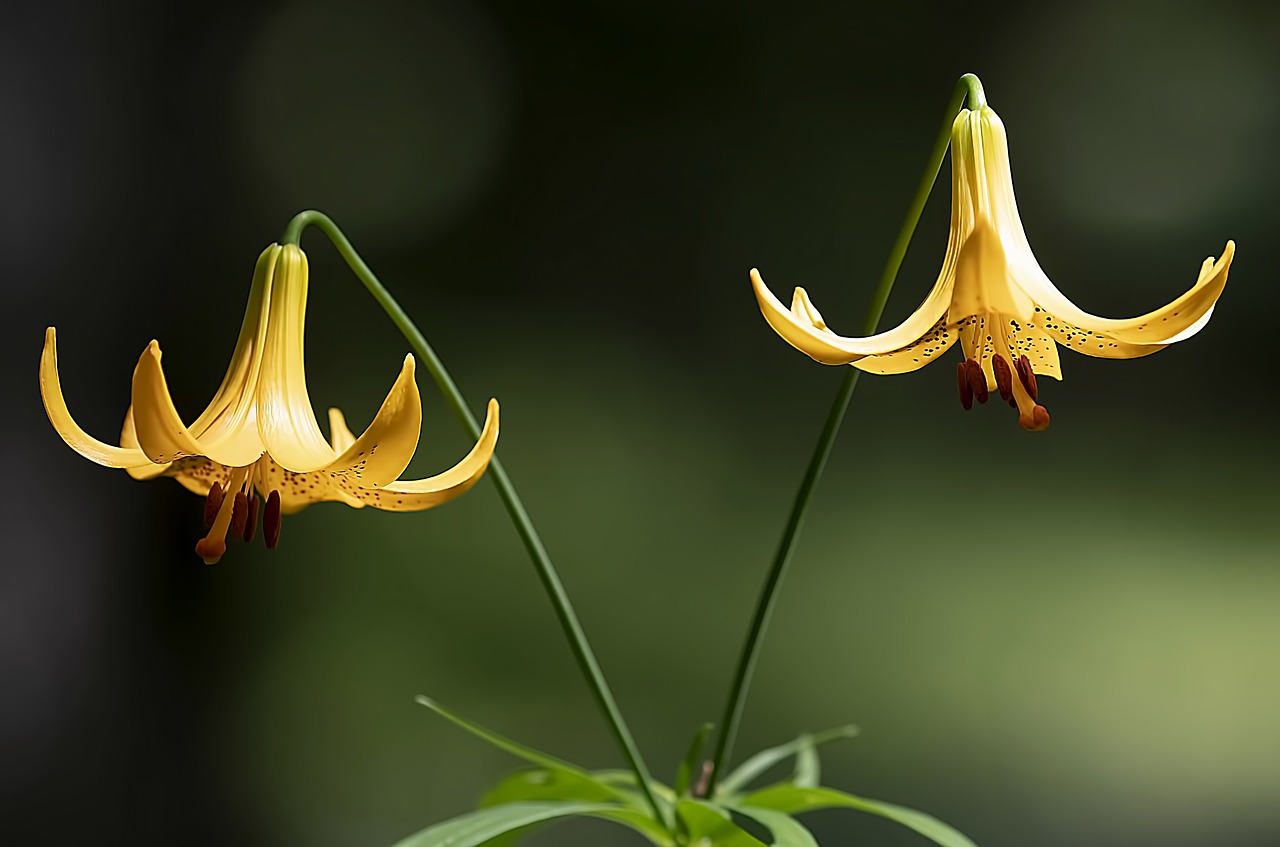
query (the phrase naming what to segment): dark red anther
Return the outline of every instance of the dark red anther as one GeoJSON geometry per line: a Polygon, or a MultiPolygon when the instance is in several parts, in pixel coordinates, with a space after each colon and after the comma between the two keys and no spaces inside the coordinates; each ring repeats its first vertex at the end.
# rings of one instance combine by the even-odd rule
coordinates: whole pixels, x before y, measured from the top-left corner
{"type": "Polygon", "coordinates": [[[994,354],[992,361],[993,370],[1000,396],[1004,401],[1010,401],[1012,397],[1012,371],[1008,362],[1001,354],[994,354]]]}
{"type": "Polygon", "coordinates": [[[272,490],[268,496],[263,514],[263,529],[266,546],[270,549],[274,549],[278,545],[281,529],[281,500],[278,490],[272,490]]]}
{"type": "Polygon", "coordinates": [[[968,374],[967,363],[963,361],[957,364],[957,375],[959,395],[962,406],[966,411],[971,409],[973,405],[973,393],[968,380],[968,374]]]}
{"type": "Polygon", "coordinates": [[[246,495],[243,491],[239,491],[235,495],[233,503],[233,509],[231,521],[231,529],[233,534],[238,537],[243,537],[248,518],[249,508],[248,500],[246,495]]]}
{"type": "Polygon", "coordinates": [[[989,395],[986,377],[981,365],[973,360],[967,360],[966,365],[968,380],[971,389],[975,398],[979,404],[986,404],[989,395]]]}
{"type": "Polygon", "coordinates": [[[1015,364],[1021,383],[1033,401],[1038,399],[1038,388],[1035,377],[1028,356],[1016,357],[1015,364]]]}
{"type": "Polygon", "coordinates": [[[251,542],[255,536],[256,532],[261,502],[260,498],[254,494],[250,494],[248,500],[248,517],[243,531],[241,536],[246,543],[251,542]]]}
{"type": "Polygon", "coordinates": [[[222,486],[218,482],[214,482],[209,489],[204,507],[203,518],[206,529],[211,529],[222,504],[224,497],[222,486]]]}

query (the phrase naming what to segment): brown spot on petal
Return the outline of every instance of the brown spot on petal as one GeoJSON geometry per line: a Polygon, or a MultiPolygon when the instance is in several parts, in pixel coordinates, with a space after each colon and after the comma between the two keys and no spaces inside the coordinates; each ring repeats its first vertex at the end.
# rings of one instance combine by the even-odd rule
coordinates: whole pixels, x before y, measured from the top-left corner
{"type": "Polygon", "coordinates": [[[992,365],[999,393],[1003,400],[1008,401],[1012,399],[1012,371],[1008,362],[1001,354],[995,354],[992,360],[992,365]]]}
{"type": "Polygon", "coordinates": [[[278,490],[272,490],[268,496],[263,514],[263,524],[264,540],[268,549],[273,549],[278,545],[281,529],[281,498],[278,490]]]}
{"type": "Polygon", "coordinates": [[[214,482],[209,489],[204,506],[203,518],[206,529],[212,528],[215,519],[224,499],[224,495],[222,487],[220,483],[214,482]]]}
{"type": "Polygon", "coordinates": [[[968,380],[968,374],[967,363],[963,361],[957,364],[957,377],[959,394],[961,405],[966,411],[971,409],[973,405],[973,393],[968,380]]]}

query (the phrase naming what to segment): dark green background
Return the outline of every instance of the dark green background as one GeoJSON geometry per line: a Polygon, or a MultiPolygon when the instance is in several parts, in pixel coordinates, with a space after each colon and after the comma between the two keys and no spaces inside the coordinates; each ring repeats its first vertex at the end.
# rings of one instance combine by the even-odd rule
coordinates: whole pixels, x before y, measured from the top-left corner
{"type": "MultiPolygon", "coordinates": [[[[514,763],[413,704],[425,692],[480,722],[589,767],[621,765],[490,484],[439,510],[404,516],[318,505],[286,521],[280,550],[237,546],[214,568],[193,556],[201,503],[168,480],[141,484],[82,460],[59,442],[40,410],[35,372],[44,326],[57,324],[67,401],[86,429],[108,440],[118,431],[137,354],[157,337],[180,410],[193,416],[210,397],[233,343],[254,260],[296,210],[315,206],[333,215],[431,338],[478,412],[489,395],[503,402],[501,453],[541,530],[653,769],[668,780],[696,724],[717,718],[739,642],[803,467],[840,376],[785,346],[759,318],[746,276],[757,265],[780,295],[803,284],[837,330],[854,333],[958,75],[976,71],[1008,128],[1023,220],[1045,271],[1081,307],[1105,315],[1138,315],[1185,291],[1203,259],[1234,237],[1239,255],[1213,322],[1196,338],[1143,361],[1108,362],[1064,354],[1065,383],[1041,385],[1053,428],[1029,436],[1001,406],[963,413],[955,399],[954,360],[908,376],[864,378],[812,511],[759,668],[739,750],[852,720],[864,735],[827,753],[830,784],[932,811],[988,847],[1262,847],[1280,842],[1276,396],[1271,392],[1276,326],[1280,12],[1248,3],[878,4],[612,2],[101,4],[5,2],[0,39],[0,280],[4,287],[3,565],[0,569],[0,840],[17,844],[382,846],[464,809],[514,763]]],[[[370,419],[408,347],[315,233],[307,368],[315,407],[342,404],[354,428],[370,419]]],[[[931,201],[885,317],[900,321],[931,286],[946,243],[946,188],[931,201]]],[[[423,373],[427,418],[415,476],[446,467],[468,447],[423,373]]],[[[833,812],[810,819],[823,845],[924,843],[886,823],[833,812]]],[[[541,845],[638,844],[638,839],[598,821],[548,831],[541,845]]]]}

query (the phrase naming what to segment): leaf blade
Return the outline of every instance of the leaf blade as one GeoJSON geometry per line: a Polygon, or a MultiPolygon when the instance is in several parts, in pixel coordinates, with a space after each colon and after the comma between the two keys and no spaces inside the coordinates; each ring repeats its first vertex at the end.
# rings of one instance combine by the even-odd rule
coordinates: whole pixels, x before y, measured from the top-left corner
{"type": "Polygon", "coordinates": [[[809,788],[780,784],[757,791],[743,798],[741,804],[773,810],[791,815],[821,808],[850,808],[887,818],[911,829],[942,847],[978,847],[974,842],[954,828],[925,813],[894,804],[859,797],[830,788],[809,788]]]}
{"type": "Polygon", "coordinates": [[[792,741],[758,752],[721,780],[717,792],[717,796],[732,796],[770,768],[789,757],[798,754],[801,749],[806,746],[816,747],[831,742],[856,736],[859,731],[856,726],[846,725],[825,732],[802,736],[792,741]]]}

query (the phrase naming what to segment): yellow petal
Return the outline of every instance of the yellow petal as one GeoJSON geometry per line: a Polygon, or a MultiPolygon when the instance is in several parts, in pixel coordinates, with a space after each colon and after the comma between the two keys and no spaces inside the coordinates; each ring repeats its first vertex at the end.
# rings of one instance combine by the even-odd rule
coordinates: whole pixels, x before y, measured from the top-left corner
{"type": "Polygon", "coordinates": [[[220,484],[225,492],[230,489],[233,469],[213,462],[203,457],[182,458],[169,465],[165,475],[172,477],[188,490],[202,497],[208,494],[212,484],[216,482],[220,484]]]}
{"type": "Polygon", "coordinates": [[[188,456],[206,456],[216,463],[233,467],[242,467],[253,463],[264,452],[252,429],[246,437],[242,431],[230,430],[222,440],[198,439],[183,422],[172,401],[161,363],[162,354],[157,342],[153,340],[143,353],[135,370],[132,387],[132,411],[138,443],[143,451],[155,462],[169,462],[188,456]]]}
{"type": "Polygon", "coordinates": [[[347,475],[358,487],[380,487],[396,479],[407,467],[417,446],[421,427],[421,401],[414,377],[414,357],[408,354],[403,363],[401,372],[374,419],[362,435],[346,448],[340,456],[324,469],[329,472],[347,475]]]}
{"type": "Polygon", "coordinates": [[[341,502],[354,508],[363,508],[364,503],[348,492],[344,478],[322,471],[306,473],[296,473],[282,468],[268,457],[262,458],[257,467],[256,488],[265,499],[273,489],[280,493],[282,513],[292,514],[313,503],[331,501],[341,502]]]}
{"type": "Polygon", "coordinates": [[[786,341],[815,360],[830,365],[849,364],[869,355],[889,353],[911,345],[925,337],[946,312],[950,301],[953,279],[952,266],[947,262],[934,288],[918,309],[896,328],[865,338],[848,338],[836,335],[827,328],[820,315],[801,288],[796,290],[796,305],[792,310],[786,309],[767,287],[755,268],[750,275],[759,306],[767,322],[786,341]]]}
{"type": "Polygon", "coordinates": [[[954,344],[960,338],[960,325],[951,323],[948,315],[944,315],[926,334],[916,341],[900,349],[883,354],[870,355],[851,363],[854,367],[867,372],[879,374],[898,374],[914,371],[933,361],[954,344]]]}
{"type": "Polygon", "coordinates": [[[1028,359],[1035,374],[1047,376],[1058,380],[1062,379],[1060,362],[1057,347],[1053,339],[1041,328],[1032,324],[1022,324],[1010,318],[1006,338],[1012,354],[1028,359]]]}
{"type": "Polygon", "coordinates": [[[495,448],[499,429],[499,405],[495,399],[490,399],[485,422],[479,440],[465,458],[452,468],[428,479],[392,482],[380,489],[347,489],[367,505],[389,511],[415,511],[430,508],[457,497],[477,482],[486,470],[495,448]]]}
{"type": "Polygon", "coordinates": [[[246,310],[230,363],[222,382],[208,406],[189,428],[192,434],[203,443],[223,443],[229,459],[240,460],[264,450],[255,425],[249,425],[256,400],[257,388],[266,333],[266,317],[275,262],[281,248],[273,243],[262,252],[256,263],[246,310]]]}
{"type": "MultiPolygon", "coordinates": [[[[153,478],[162,474],[171,467],[171,463],[153,463],[139,468],[126,468],[127,473],[134,479],[143,480],[153,478]]],[[[130,406],[123,424],[120,438],[122,447],[135,449],[139,447],[134,424],[132,406],[130,406]]]]}
{"type": "Polygon", "coordinates": [[[151,460],[139,449],[109,445],[91,437],[77,424],[70,414],[61,389],[57,366],[56,331],[54,327],[48,327],[46,333],[40,364],[39,383],[45,410],[56,431],[71,448],[85,457],[101,465],[116,468],[144,468],[151,464],[151,460]]]}
{"type": "MultiPolygon", "coordinates": [[[[1082,311],[1055,289],[1030,292],[1045,315],[1041,324],[1053,334],[1055,328],[1047,321],[1052,320],[1066,327],[1074,327],[1108,337],[1118,343],[1127,342],[1134,345],[1163,345],[1183,340],[1196,332],[1206,324],[1214,305],[1224,289],[1235,250],[1234,242],[1228,240],[1221,259],[1208,258],[1202,265],[1197,281],[1193,287],[1168,305],[1142,316],[1128,319],[1114,319],[1102,318],[1082,311]]],[[[1131,355],[1147,355],[1142,352],[1135,352],[1131,355]]],[[[1121,355],[1114,358],[1126,358],[1130,356],[1121,355]]]]}
{"type": "Polygon", "coordinates": [[[305,473],[323,468],[337,457],[320,430],[306,389],[303,344],[308,279],[306,256],[295,245],[285,245],[278,254],[271,286],[269,313],[258,395],[258,430],[267,451],[280,466],[296,473],[305,473]]]}
{"type": "Polygon", "coordinates": [[[355,437],[348,427],[342,412],[337,407],[330,407],[329,412],[330,440],[335,452],[341,454],[355,442],[355,437]]]}

